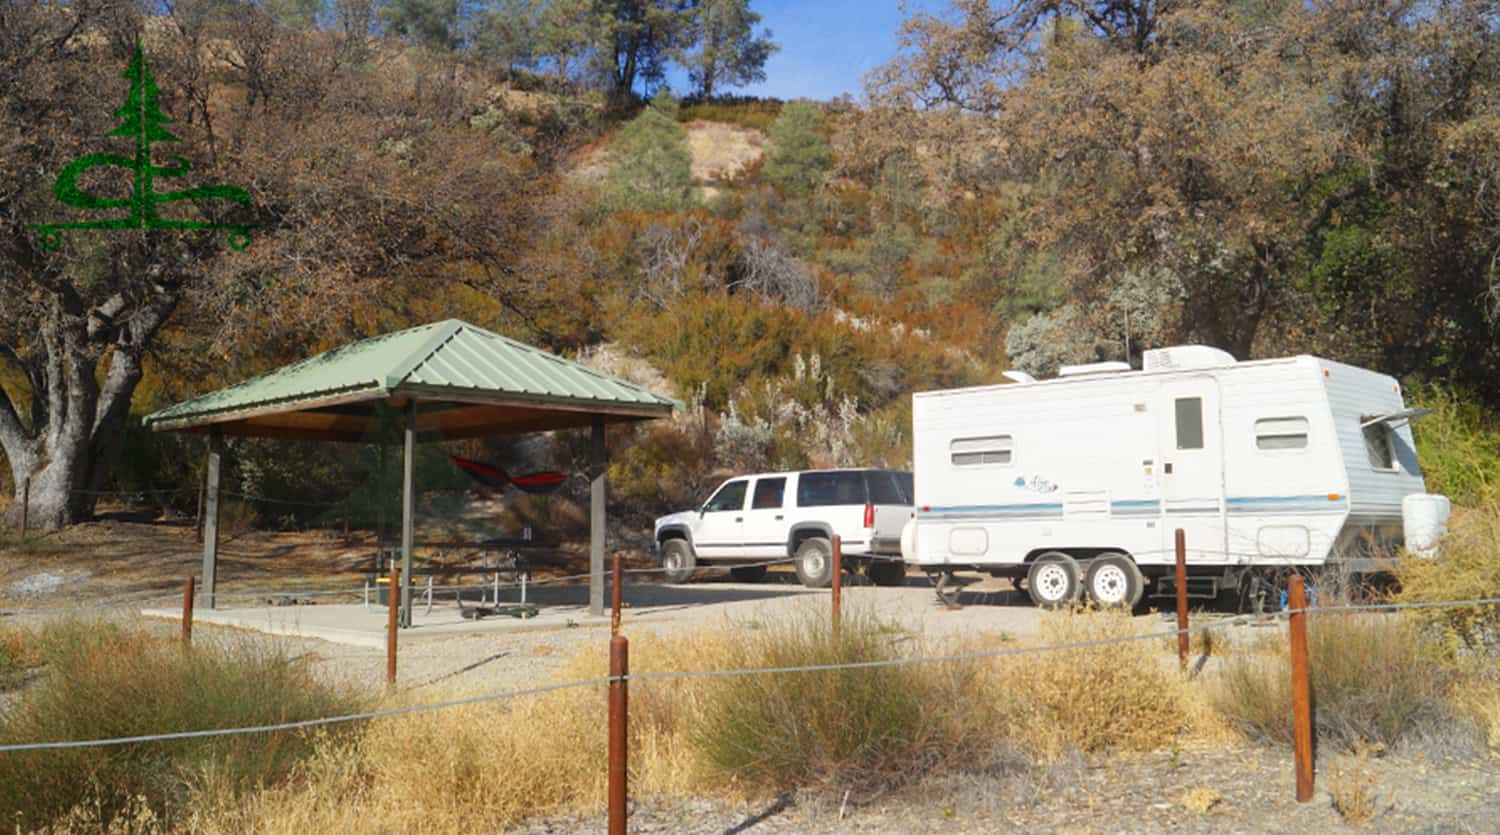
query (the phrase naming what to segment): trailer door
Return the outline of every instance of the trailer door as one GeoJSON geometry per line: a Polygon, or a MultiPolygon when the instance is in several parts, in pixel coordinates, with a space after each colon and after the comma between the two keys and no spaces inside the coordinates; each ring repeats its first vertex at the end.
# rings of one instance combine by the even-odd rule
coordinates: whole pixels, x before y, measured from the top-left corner
{"type": "Polygon", "coordinates": [[[1180,528],[1185,532],[1189,562],[1199,563],[1227,561],[1222,424],[1220,417],[1220,400],[1217,381],[1209,376],[1180,378],[1163,384],[1159,398],[1158,419],[1159,457],[1161,463],[1162,531],[1163,556],[1170,562],[1175,546],[1175,531],[1180,528]]]}

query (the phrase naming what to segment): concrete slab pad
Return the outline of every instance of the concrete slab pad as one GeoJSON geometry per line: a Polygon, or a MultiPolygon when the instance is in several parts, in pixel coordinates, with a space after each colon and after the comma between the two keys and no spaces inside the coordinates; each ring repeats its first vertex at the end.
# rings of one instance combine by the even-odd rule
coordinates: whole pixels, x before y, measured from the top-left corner
{"type": "MultiPolygon", "coordinates": [[[[668,631],[771,620],[828,605],[828,590],[802,588],[791,578],[773,574],[761,583],[700,582],[678,585],[628,582],[624,590],[626,626],[668,631]]],[[[845,608],[862,607],[926,635],[955,634],[1022,635],[1036,631],[1040,615],[1022,595],[986,584],[973,584],[960,596],[967,605],[959,612],[940,607],[926,581],[911,579],[905,587],[881,588],[865,585],[845,589],[845,608]]],[[[313,638],[368,648],[384,648],[387,614],[384,605],[324,604],[257,606],[195,610],[195,622],[289,636],[313,638]]],[[[532,587],[527,600],[539,606],[537,617],[522,619],[502,615],[473,621],[462,617],[452,591],[438,594],[429,612],[424,600],[415,606],[413,627],[401,631],[402,642],[419,642],[462,635],[487,635],[608,626],[609,617],[595,618],[588,615],[586,585],[532,587]]],[[[162,607],[143,611],[146,616],[180,621],[180,608],[162,607]]],[[[466,606],[477,606],[477,588],[465,592],[466,606]]],[[[514,601],[514,594],[506,594],[503,601],[514,601]]]]}

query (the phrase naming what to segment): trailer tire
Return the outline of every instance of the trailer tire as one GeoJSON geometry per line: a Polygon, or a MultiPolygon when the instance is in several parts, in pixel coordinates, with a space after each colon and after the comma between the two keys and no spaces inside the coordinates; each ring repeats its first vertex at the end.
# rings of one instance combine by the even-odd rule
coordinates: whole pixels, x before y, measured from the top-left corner
{"type": "Polygon", "coordinates": [[[766,565],[746,565],[734,567],[730,569],[730,575],[735,581],[745,583],[756,583],[763,579],[766,575],[768,570],[766,565]]]}
{"type": "Polygon", "coordinates": [[[832,548],[829,539],[822,537],[809,537],[801,542],[796,551],[794,565],[799,581],[808,588],[825,588],[830,586],[832,581],[832,548]]]}
{"type": "Polygon", "coordinates": [[[1041,554],[1032,563],[1028,572],[1026,586],[1031,599],[1038,607],[1052,609],[1069,606],[1078,599],[1082,586],[1079,566],[1073,558],[1065,553],[1053,551],[1041,554]]]}
{"type": "Polygon", "coordinates": [[[673,538],[663,543],[661,547],[661,562],[665,581],[670,584],[686,583],[692,579],[697,569],[696,557],[689,543],[685,539],[673,538]]]}
{"type": "Polygon", "coordinates": [[[1090,600],[1100,608],[1133,610],[1144,594],[1144,580],[1138,567],[1128,555],[1118,552],[1107,552],[1098,555],[1091,561],[1084,584],[1090,600]]]}
{"type": "Polygon", "coordinates": [[[905,585],[906,571],[905,563],[898,559],[874,558],[866,565],[865,574],[875,585],[886,587],[905,585]]]}

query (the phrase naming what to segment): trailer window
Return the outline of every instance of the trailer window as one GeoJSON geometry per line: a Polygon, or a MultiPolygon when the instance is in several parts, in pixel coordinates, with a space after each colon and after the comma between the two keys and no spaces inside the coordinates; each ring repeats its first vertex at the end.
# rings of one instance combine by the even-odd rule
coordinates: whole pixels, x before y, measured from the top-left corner
{"type": "Polygon", "coordinates": [[[1300,417],[1259,419],[1255,423],[1256,447],[1261,450],[1290,450],[1305,449],[1308,444],[1308,420],[1300,417]]]}
{"type": "Polygon", "coordinates": [[[951,463],[956,466],[966,466],[986,464],[1008,464],[1012,461],[1013,447],[1013,440],[1011,435],[994,436],[954,439],[950,444],[951,463]]]}
{"type": "Polygon", "coordinates": [[[1202,399],[1198,397],[1175,399],[1176,449],[1181,450],[1195,450],[1204,448],[1204,439],[1202,409],[1202,399]]]}
{"type": "Polygon", "coordinates": [[[1383,421],[1363,427],[1362,431],[1368,459],[1374,470],[1395,471],[1397,467],[1392,431],[1388,423],[1383,421]]]}

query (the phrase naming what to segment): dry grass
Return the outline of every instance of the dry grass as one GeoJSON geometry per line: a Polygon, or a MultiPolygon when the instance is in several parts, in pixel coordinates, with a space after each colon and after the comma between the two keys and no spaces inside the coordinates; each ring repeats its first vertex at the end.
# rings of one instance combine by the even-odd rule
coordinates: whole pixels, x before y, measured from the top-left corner
{"type": "Polygon", "coordinates": [[[1206,787],[1196,787],[1186,790],[1179,800],[1180,805],[1189,810],[1199,814],[1206,814],[1222,801],[1222,793],[1214,789],[1206,787]]]}
{"type": "MultiPolygon", "coordinates": [[[[1074,750],[1149,750],[1183,739],[1199,742],[1221,741],[1229,732],[1210,712],[1200,685],[1183,678],[1153,640],[1092,650],[967,662],[757,676],[639,681],[631,686],[631,783],[633,796],[764,796],[794,785],[854,788],[858,798],[922,777],[935,767],[978,774],[1017,767],[1017,748],[1049,759],[1074,750]]],[[[604,805],[606,692],[597,686],[372,723],[358,740],[323,746],[288,782],[228,805],[202,807],[192,826],[208,832],[337,830],[365,829],[376,819],[393,832],[504,829],[529,816],[593,811],[604,805]]],[[[895,629],[868,612],[849,611],[841,640],[833,640],[821,612],[770,623],[730,624],[684,637],[633,636],[632,671],[702,670],[886,659],[927,653],[919,637],[895,629]]],[[[1133,628],[1128,617],[1104,614],[1057,615],[1049,618],[1041,643],[1121,634],[1133,628]]],[[[603,646],[584,652],[557,676],[561,681],[604,675],[603,646]]]]}
{"type": "MultiPolygon", "coordinates": [[[[268,724],[326,715],[358,708],[361,703],[356,695],[326,686],[276,652],[235,643],[199,643],[186,658],[177,642],[159,640],[146,632],[101,622],[63,621],[26,635],[27,650],[43,662],[38,679],[19,692],[17,701],[0,716],[0,743],[109,738],[173,730],[268,724]]],[[[102,825],[129,812],[141,797],[151,809],[165,817],[203,787],[225,797],[282,777],[313,748],[310,734],[281,733],[105,747],[6,754],[0,777],[0,807],[9,812],[7,823],[24,829],[45,825],[61,815],[86,813],[102,825]]]]}
{"type": "MultiPolygon", "coordinates": [[[[1407,555],[1398,562],[1397,573],[1401,586],[1397,599],[1402,602],[1430,602],[1492,598],[1500,587],[1500,561],[1495,558],[1496,543],[1500,541],[1500,500],[1476,508],[1456,508],[1450,521],[1450,533],[1441,543],[1439,555],[1433,559],[1407,555]]],[[[1500,643],[1500,605],[1420,609],[1414,616],[1441,632],[1450,658],[1457,658],[1460,654],[1495,650],[1500,643]]]]}
{"type": "MultiPolygon", "coordinates": [[[[1230,733],[1214,713],[1202,685],[1184,678],[1177,669],[1174,644],[1171,656],[1163,653],[1160,641],[1140,640],[1098,647],[999,659],[981,683],[980,701],[993,712],[984,718],[1006,736],[1045,756],[1052,757],[1071,751],[1146,751],[1166,748],[1178,739],[1223,741],[1230,733]]],[[[1141,629],[1124,613],[1101,612],[1046,615],[1038,643],[1051,644],[1102,639],[1138,633],[1141,629]]]]}
{"type": "MultiPolygon", "coordinates": [[[[438,831],[501,830],[528,816],[591,810],[602,806],[605,794],[607,705],[604,686],[597,685],[512,700],[410,715],[372,723],[358,741],[322,747],[291,781],[235,803],[201,810],[193,826],[205,832],[363,831],[376,821],[389,831],[438,831]]],[[[631,688],[631,780],[633,796],[701,794],[707,784],[688,743],[685,727],[702,716],[697,707],[703,687],[699,682],[640,683],[631,688]]],[[[710,667],[727,653],[724,638],[716,635],[667,642],[644,634],[632,640],[633,672],[710,667]]],[[[596,678],[606,674],[603,645],[577,655],[557,677],[558,682],[596,678]]],[[[422,693],[421,701],[467,695],[422,693]]]]}
{"type": "Polygon", "coordinates": [[[1368,763],[1369,748],[1362,745],[1356,747],[1355,753],[1340,756],[1329,766],[1327,783],[1334,808],[1348,825],[1358,827],[1374,820],[1376,809],[1375,782],[1368,763]]]}
{"type": "MultiPolygon", "coordinates": [[[[1392,748],[1404,742],[1455,740],[1464,734],[1466,722],[1448,698],[1457,678],[1419,626],[1409,618],[1385,615],[1326,614],[1312,616],[1308,630],[1309,667],[1314,708],[1314,723],[1320,739],[1348,751],[1368,741],[1392,748]]],[[[1222,714],[1252,738],[1291,743],[1290,653],[1284,637],[1269,638],[1259,652],[1243,651],[1229,657],[1215,701],[1222,714]]]]}

